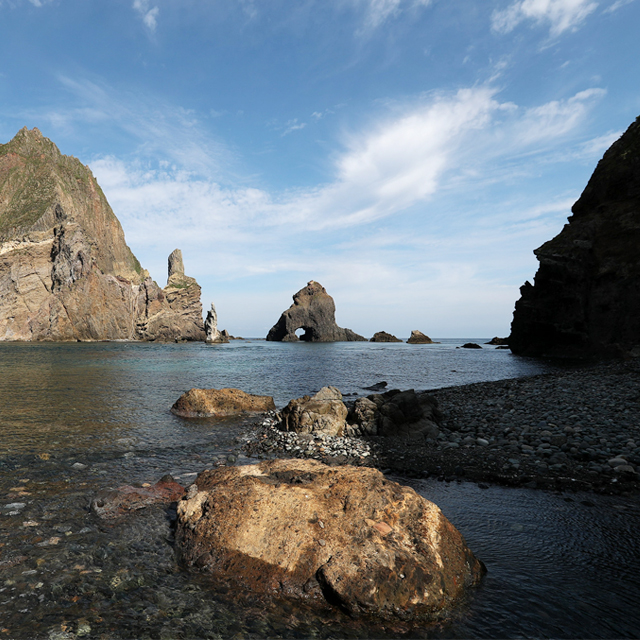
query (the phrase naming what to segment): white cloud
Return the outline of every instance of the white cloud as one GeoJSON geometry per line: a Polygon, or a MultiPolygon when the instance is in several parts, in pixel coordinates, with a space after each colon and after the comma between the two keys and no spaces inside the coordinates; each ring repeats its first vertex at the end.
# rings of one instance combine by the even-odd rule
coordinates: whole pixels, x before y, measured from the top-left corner
{"type": "Polygon", "coordinates": [[[289,121],[286,123],[284,132],[280,135],[283,137],[295,131],[303,129],[308,125],[304,122],[299,123],[297,118],[289,121]]]}
{"type": "Polygon", "coordinates": [[[629,4],[630,4],[636,0],[618,0],[604,10],[604,13],[612,13],[629,4]]]}
{"type": "Polygon", "coordinates": [[[359,31],[360,34],[366,34],[376,29],[389,19],[398,15],[404,9],[412,9],[429,6],[432,0],[348,0],[353,4],[362,8],[364,12],[364,18],[363,25],[359,31]]]}
{"type": "Polygon", "coordinates": [[[520,23],[531,20],[539,24],[548,24],[550,28],[550,36],[555,37],[567,30],[576,30],[587,16],[595,10],[598,4],[590,0],[517,0],[505,9],[495,11],[492,16],[492,28],[499,33],[508,33],[515,29],[520,23]]]}
{"type": "Polygon", "coordinates": [[[149,0],[134,0],[133,5],[133,9],[137,11],[141,15],[143,22],[150,32],[155,32],[157,25],[157,20],[159,9],[157,6],[151,7],[149,0]]]}

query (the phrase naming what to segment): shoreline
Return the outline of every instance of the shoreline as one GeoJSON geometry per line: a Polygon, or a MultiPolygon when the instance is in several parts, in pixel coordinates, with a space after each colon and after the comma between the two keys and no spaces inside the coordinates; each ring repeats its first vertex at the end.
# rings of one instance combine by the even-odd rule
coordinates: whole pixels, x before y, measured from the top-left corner
{"type": "Polygon", "coordinates": [[[466,481],[551,490],[620,494],[635,493],[640,490],[640,369],[640,360],[601,363],[588,367],[502,380],[428,390],[437,398],[443,417],[437,441],[413,441],[384,437],[333,437],[283,432],[278,429],[276,414],[270,414],[239,439],[246,453],[254,458],[289,457],[310,457],[329,464],[351,464],[376,467],[386,472],[417,478],[435,477],[447,481],[466,481]]]}

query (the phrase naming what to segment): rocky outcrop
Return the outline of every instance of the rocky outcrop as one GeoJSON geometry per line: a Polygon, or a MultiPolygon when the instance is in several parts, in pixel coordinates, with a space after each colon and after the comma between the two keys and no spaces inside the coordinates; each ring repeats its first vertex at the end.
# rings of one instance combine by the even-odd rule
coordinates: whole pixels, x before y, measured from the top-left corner
{"type": "Polygon", "coordinates": [[[371,468],[329,467],[311,460],[276,460],[249,466],[225,467],[201,473],[178,506],[176,545],[182,565],[210,574],[217,583],[256,597],[297,599],[321,608],[337,606],[354,616],[362,614],[383,618],[436,619],[446,614],[484,574],[484,567],[467,546],[462,536],[435,505],[421,497],[412,489],[388,480],[379,472],[371,468]]]}
{"type": "Polygon", "coordinates": [[[412,330],[410,338],[407,341],[408,344],[433,344],[433,341],[428,336],[417,330],[412,330]]]}
{"type": "Polygon", "coordinates": [[[480,345],[476,343],[470,343],[472,342],[463,344],[461,348],[468,349],[482,349],[481,345],[480,345]]]}
{"type": "Polygon", "coordinates": [[[337,436],[342,435],[346,426],[346,419],[348,411],[342,400],[342,395],[338,389],[331,387],[324,387],[312,397],[306,395],[301,398],[291,400],[287,406],[281,411],[282,417],[281,428],[286,431],[337,436]]]}
{"type": "Polygon", "coordinates": [[[90,170],[75,158],[62,155],[54,144],[38,131],[24,128],[8,143],[0,146],[0,340],[153,340],[204,339],[200,301],[200,289],[193,279],[171,279],[165,290],[160,289],[141,266],[126,244],[122,228],[90,170]]]}
{"type": "Polygon", "coordinates": [[[314,281],[310,281],[307,286],[296,293],[293,297],[294,303],[287,311],[283,312],[277,324],[273,326],[266,337],[267,341],[296,341],[300,340],[314,342],[351,341],[367,341],[365,338],[348,329],[338,327],[335,320],[335,304],[332,298],[320,284],[314,281]],[[304,329],[305,333],[299,338],[296,333],[297,329],[304,329]]]}
{"type": "Polygon", "coordinates": [[[403,342],[395,336],[384,331],[376,332],[370,340],[370,342],[403,342]]]}
{"type": "Polygon", "coordinates": [[[206,335],[205,342],[210,344],[223,343],[229,343],[230,337],[226,331],[219,331],[217,327],[217,313],[214,304],[211,302],[211,307],[207,314],[205,321],[205,333],[206,335]]]}
{"type": "Polygon", "coordinates": [[[442,417],[436,398],[427,393],[417,393],[413,390],[391,390],[382,394],[373,394],[357,400],[348,415],[346,433],[351,436],[374,435],[420,441],[436,439],[439,433],[439,427],[442,417]]]}
{"type": "Polygon", "coordinates": [[[502,338],[495,336],[497,337],[494,337],[489,341],[484,344],[492,345],[503,346],[508,346],[509,342],[509,338],[502,338]]]}
{"type": "Polygon", "coordinates": [[[275,410],[275,405],[272,397],[249,394],[243,391],[231,388],[217,389],[198,389],[194,388],[183,394],[174,404],[171,409],[172,413],[184,417],[192,418],[211,417],[222,417],[246,413],[257,413],[275,410]]]}
{"type": "Polygon", "coordinates": [[[540,263],[533,285],[527,282],[520,288],[521,298],[516,302],[509,345],[514,354],[561,357],[621,356],[640,350],[640,208],[640,117],[608,150],[598,164],[584,191],[572,208],[573,214],[561,232],[534,252],[540,263]]]}

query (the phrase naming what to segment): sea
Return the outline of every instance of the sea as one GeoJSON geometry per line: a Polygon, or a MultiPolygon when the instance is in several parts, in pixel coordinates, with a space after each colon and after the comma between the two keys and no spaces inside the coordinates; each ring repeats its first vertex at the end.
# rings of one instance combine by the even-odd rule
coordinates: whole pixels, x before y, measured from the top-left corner
{"type": "Polygon", "coordinates": [[[103,523],[90,510],[90,501],[101,491],[127,484],[153,483],[167,473],[187,486],[201,470],[220,463],[241,464],[253,462],[242,454],[236,437],[253,426],[248,418],[188,420],[170,414],[170,407],[187,389],[234,387],[252,393],[273,396],[277,407],[329,384],[352,398],[370,393],[365,388],[384,381],[388,388],[424,390],[546,373],[557,369],[553,363],[518,356],[486,344],[487,338],[443,339],[432,345],[397,343],[275,343],[257,339],[235,340],[225,345],[109,342],[93,343],[0,343],[0,637],[57,640],[77,638],[456,638],[636,638],[640,636],[640,509],[636,497],[553,493],[522,488],[482,487],[470,482],[448,482],[391,476],[437,504],[488,568],[486,578],[446,620],[433,625],[410,626],[354,620],[341,613],[326,617],[295,603],[279,602],[265,610],[253,605],[250,594],[232,594],[178,566],[174,558],[171,519],[161,510],[144,510],[119,523],[103,523]],[[470,341],[482,345],[481,349],[460,348],[470,341]]]}

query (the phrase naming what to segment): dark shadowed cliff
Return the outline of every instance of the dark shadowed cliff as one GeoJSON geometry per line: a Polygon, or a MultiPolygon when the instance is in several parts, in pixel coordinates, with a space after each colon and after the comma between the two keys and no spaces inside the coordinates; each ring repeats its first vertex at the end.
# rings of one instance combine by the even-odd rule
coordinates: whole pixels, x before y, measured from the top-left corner
{"type": "Polygon", "coordinates": [[[527,281],[521,289],[521,298],[516,303],[509,344],[514,353],[526,355],[565,357],[620,357],[640,349],[640,117],[609,149],[597,166],[582,195],[572,208],[573,214],[559,235],[537,249],[535,253],[540,263],[533,286],[527,281]]]}

